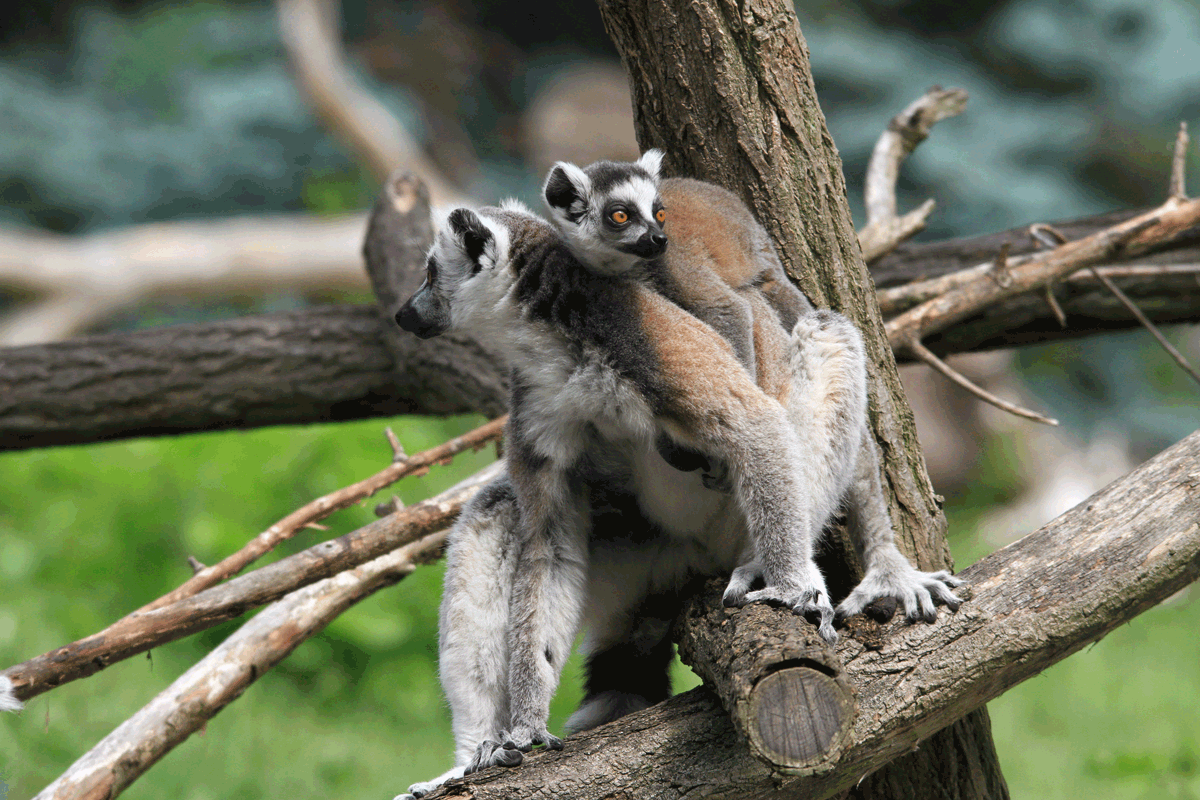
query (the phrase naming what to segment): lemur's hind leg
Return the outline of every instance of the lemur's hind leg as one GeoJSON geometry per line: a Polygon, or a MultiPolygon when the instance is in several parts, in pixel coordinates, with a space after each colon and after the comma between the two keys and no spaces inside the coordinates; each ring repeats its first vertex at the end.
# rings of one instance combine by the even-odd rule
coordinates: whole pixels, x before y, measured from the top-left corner
{"type": "MultiPolygon", "coordinates": [[[[539,744],[554,750],[563,748],[562,740],[548,732],[549,705],[577,632],[586,588],[588,563],[587,540],[590,529],[590,508],[588,498],[572,486],[566,476],[553,468],[522,465],[526,488],[521,510],[522,541],[510,604],[509,649],[510,653],[509,686],[511,721],[499,740],[505,749],[527,751],[539,744]],[[531,498],[526,508],[525,497],[531,498]]],[[[516,463],[510,451],[510,471],[516,463]]]]}
{"type": "Polygon", "coordinates": [[[440,678],[450,706],[455,743],[455,767],[432,780],[411,785],[408,794],[396,798],[421,797],[447,782],[491,764],[517,765],[522,759],[520,751],[499,749],[499,742],[509,717],[508,684],[509,657],[507,635],[511,588],[514,580],[519,519],[515,495],[507,476],[501,476],[482,489],[465,509],[450,533],[439,624],[439,656],[440,678]]]}
{"type": "MultiPolygon", "coordinates": [[[[819,532],[837,511],[853,474],[858,449],[857,444],[865,425],[866,405],[866,376],[864,352],[860,334],[848,319],[832,311],[820,310],[801,315],[794,328],[786,353],[788,386],[784,403],[788,419],[802,444],[803,472],[806,477],[805,487],[812,509],[813,528],[819,532]]],[[[760,591],[751,591],[752,584],[761,577],[762,569],[759,558],[736,569],[723,597],[725,604],[731,606],[758,599],[760,591]]]]}
{"type": "Polygon", "coordinates": [[[962,601],[949,590],[964,582],[945,571],[928,573],[915,569],[895,545],[894,534],[881,483],[879,459],[874,441],[864,428],[855,476],[847,494],[847,514],[850,533],[862,559],[866,573],[862,581],[837,607],[837,617],[843,619],[858,613],[875,600],[891,596],[901,603],[909,620],[936,621],[935,602],[946,605],[952,611],[957,609],[962,601]]]}
{"type": "Polygon", "coordinates": [[[828,479],[814,484],[821,527],[835,514],[844,499],[851,536],[867,571],[863,580],[836,610],[839,620],[859,612],[875,599],[891,597],[903,604],[908,619],[936,620],[935,600],[955,610],[961,602],[948,589],[962,583],[947,572],[924,573],[914,568],[897,548],[881,482],[878,453],[867,426],[866,359],[859,332],[848,319],[835,312],[820,310],[801,316],[794,329],[791,344],[791,389],[786,405],[801,438],[810,446],[809,454],[816,464],[816,473],[828,479]]]}

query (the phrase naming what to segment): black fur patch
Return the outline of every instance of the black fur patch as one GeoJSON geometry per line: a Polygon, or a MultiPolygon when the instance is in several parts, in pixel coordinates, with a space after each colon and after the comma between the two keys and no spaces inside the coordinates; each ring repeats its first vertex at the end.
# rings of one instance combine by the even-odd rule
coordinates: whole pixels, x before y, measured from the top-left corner
{"type": "Polygon", "coordinates": [[[594,274],[582,265],[562,240],[555,236],[545,238],[528,247],[514,247],[511,256],[512,266],[517,275],[516,295],[528,318],[555,326],[566,339],[582,346],[589,345],[606,354],[612,368],[639,390],[656,412],[664,409],[668,389],[649,338],[637,309],[637,284],[629,279],[594,274]]]}

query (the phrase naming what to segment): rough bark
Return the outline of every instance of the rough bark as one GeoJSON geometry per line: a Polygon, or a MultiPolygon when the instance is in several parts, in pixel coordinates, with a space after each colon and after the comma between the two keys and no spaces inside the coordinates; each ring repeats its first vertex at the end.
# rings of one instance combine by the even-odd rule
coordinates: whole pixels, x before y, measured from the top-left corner
{"type": "Polygon", "coordinates": [[[435,342],[401,341],[399,349],[386,342],[387,328],[375,306],[344,306],[248,317],[222,322],[173,326],[130,333],[89,336],[69,341],[0,350],[0,450],[97,442],[131,437],[167,435],[269,425],[327,422],[409,413],[443,414],[481,412],[494,417],[506,408],[507,390],[494,361],[468,338],[441,337],[435,342]]]}
{"type": "Polygon", "coordinates": [[[89,676],[117,662],[188,635],[204,630],[277,600],[295,590],[353,568],[426,535],[447,528],[478,489],[499,474],[499,461],[445,492],[337,538],[319,544],[267,566],[161,608],[131,614],[98,633],[4,670],[0,675],[10,679],[17,699],[24,701],[64,683],[89,676]]]}
{"type": "MultiPolygon", "coordinates": [[[[599,0],[602,15],[630,77],[639,145],[664,149],[667,172],[712,180],[742,197],[771,234],[787,270],[814,303],[847,314],[862,330],[870,365],[870,422],[877,441],[898,545],[924,570],[950,566],[944,518],[927,475],[915,428],[851,220],[841,162],[817,101],[806,48],[792,6],[782,0],[748,0],[740,5],[704,0],[683,4],[670,0],[599,0]]],[[[978,758],[995,777],[996,792],[967,792],[946,782],[927,791],[957,791],[954,797],[1007,797],[994,752],[964,751],[954,731],[941,735],[938,746],[901,759],[887,768],[900,776],[910,773],[953,774],[957,765],[978,758]]],[[[987,718],[979,714],[961,723],[973,743],[987,739],[987,718]]],[[[842,534],[837,549],[852,575],[860,570],[842,534]]]]}
{"type": "MultiPolygon", "coordinates": [[[[786,777],[753,757],[716,695],[705,686],[603,727],[568,738],[564,752],[528,756],[520,769],[492,768],[429,797],[520,800],[551,796],[565,800],[727,797],[818,800],[848,790],[853,797],[953,797],[1004,794],[1003,778],[983,756],[992,745],[986,725],[947,725],[1050,666],[1200,578],[1200,433],[1196,433],[1131,472],[1046,526],[963,571],[972,595],[956,614],[943,614],[934,625],[860,622],[837,646],[845,676],[855,688],[859,710],[844,753],[830,772],[804,777],[786,777]],[[912,749],[939,757],[930,758],[913,761],[912,749]],[[907,769],[879,768],[890,760],[907,769]]],[[[714,607],[708,613],[736,616],[753,610],[728,611],[714,607]]],[[[696,628],[680,626],[684,638],[696,628]]]]}

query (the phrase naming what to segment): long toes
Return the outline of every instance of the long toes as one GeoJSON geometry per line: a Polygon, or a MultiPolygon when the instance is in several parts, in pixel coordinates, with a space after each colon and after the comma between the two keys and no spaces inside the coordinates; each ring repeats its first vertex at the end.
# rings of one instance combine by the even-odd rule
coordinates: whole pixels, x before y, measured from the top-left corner
{"type": "Polygon", "coordinates": [[[496,764],[505,767],[515,767],[520,765],[523,761],[523,754],[518,750],[514,749],[500,748],[495,753],[493,759],[496,764]]]}
{"type": "Polygon", "coordinates": [[[943,583],[935,581],[930,583],[928,587],[936,602],[943,604],[951,611],[956,611],[963,601],[952,593],[943,583]]]}
{"type": "Polygon", "coordinates": [[[963,585],[965,581],[953,575],[946,571],[939,571],[930,575],[930,577],[951,587],[957,587],[963,585]]]}
{"type": "Polygon", "coordinates": [[[547,734],[545,736],[545,745],[548,750],[562,750],[564,747],[564,743],[562,739],[553,735],[547,734]]]}
{"type": "Polygon", "coordinates": [[[927,623],[932,623],[936,621],[937,613],[930,595],[924,588],[917,588],[910,597],[905,597],[906,617],[910,623],[922,620],[927,623]]]}
{"type": "Polygon", "coordinates": [[[722,597],[722,603],[725,608],[743,607],[748,601],[747,595],[748,585],[736,585],[732,583],[725,590],[722,597]]]}

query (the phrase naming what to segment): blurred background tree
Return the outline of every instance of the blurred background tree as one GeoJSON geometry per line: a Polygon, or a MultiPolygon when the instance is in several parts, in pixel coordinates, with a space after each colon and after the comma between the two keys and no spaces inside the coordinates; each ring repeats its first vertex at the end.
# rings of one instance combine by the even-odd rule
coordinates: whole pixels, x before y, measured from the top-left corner
{"type": "MultiPolygon", "coordinates": [[[[904,166],[900,207],[938,200],[924,240],[974,234],[1161,201],[1177,121],[1200,122],[1200,8],[1188,0],[1015,0],[979,2],[811,2],[798,9],[825,115],[844,160],[852,208],[860,215],[865,160],[886,120],[933,83],[966,88],[972,99],[965,115],[942,124],[904,166]]],[[[372,173],[316,120],[290,73],[273,8],[268,2],[98,3],[27,2],[0,9],[0,224],[82,236],[149,222],[277,213],[331,216],[363,211],[378,188],[372,173]]],[[[306,500],[375,471],[389,458],[380,421],[199,436],[0,454],[0,664],[11,664],[92,632],[186,578],[186,555],[210,564],[306,500]]],[[[636,154],[625,76],[591,2],[521,4],[450,2],[346,2],[341,23],[355,72],[464,193],[487,200],[513,194],[535,204],[540,178],[555,159],[623,158],[636,154]]],[[[440,568],[434,567],[350,610],[129,790],[129,796],[260,797],[303,794],[386,797],[447,767],[451,735],[436,679],[435,630],[440,568]]],[[[908,368],[936,487],[946,495],[952,542],[960,568],[1050,518],[1200,424],[1193,386],[1145,336],[1132,333],[958,360],[976,379],[1020,396],[1065,422],[1055,434],[998,416],[908,368]]],[[[1200,604],[1194,587],[990,705],[1002,765],[1015,797],[1200,797],[1200,728],[1193,702],[1200,693],[1200,604]]],[[[23,716],[0,718],[0,776],[17,798],[31,795],[237,626],[231,623],[33,700],[23,716]]],[[[332,299],[370,301],[365,281],[336,288],[161,297],[122,309],[94,328],[115,330],[291,308],[332,299]]],[[[410,453],[467,429],[478,419],[393,420],[410,453]]],[[[398,486],[402,500],[413,502],[476,470],[489,457],[483,452],[398,486]]],[[[554,709],[557,726],[578,700],[578,671],[570,666],[554,709]]],[[[365,507],[335,516],[331,534],[349,531],[369,519],[365,507]]],[[[26,301],[22,288],[0,284],[0,313],[26,301]]],[[[1196,330],[1174,330],[1176,345],[1200,356],[1196,330]]],[[[315,541],[299,536],[284,555],[315,541]]],[[[696,681],[679,667],[680,688],[696,681]]]]}

